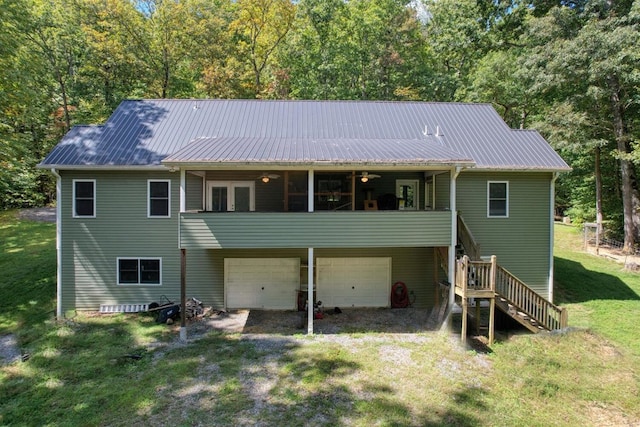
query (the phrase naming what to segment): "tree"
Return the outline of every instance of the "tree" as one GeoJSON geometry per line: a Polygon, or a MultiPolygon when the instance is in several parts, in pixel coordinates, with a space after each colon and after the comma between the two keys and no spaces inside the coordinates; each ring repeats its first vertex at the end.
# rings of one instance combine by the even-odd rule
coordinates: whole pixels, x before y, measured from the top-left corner
{"type": "MultiPolygon", "coordinates": [[[[612,146],[619,165],[620,191],[622,201],[624,244],[627,251],[632,250],[637,242],[640,220],[637,215],[640,203],[636,180],[634,159],[640,158],[636,153],[638,104],[639,100],[640,76],[638,69],[640,54],[637,48],[640,43],[640,35],[638,31],[638,2],[632,8],[630,2],[592,2],[584,5],[582,9],[562,7],[551,8],[546,16],[539,19],[538,25],[533,25],[532,39],[545,39],[530,51],[532,62],[539,72],[538,89],[555,102],[571,102],[573,112],[586,114],[590,123],[601,123],[606,131],[591,132],[588,139],[594,141],[607,140],[609,144],[597,143],[598,148],[593,154],[599,154],[603,148],[612,146]]],[[[587,144],[586,149],[592,151],[587,144]]]]}
{"type": "MultiPolygon", "coordinates": [[[[475,64],[484,54],[487,50],[487,28],[482,26],[481,14],[475,0],[427,0],[426,5],[431,17],[426,25],[425,35],[433,58],[433,67],[436,71],[434,86],[435,100],[444,101],[455,101],[458,90],[463,90],[467,87],[469,75],[475,64]]],[[[460,97],[464,97],[463,93],[460,97]]]]}
{"type": "Polygon", "coordinates": [[[251,76],[251,81],[245,80],[244,84],[255,97],[261,97],[264,89],[265,72],[267,68],[272,65],[275,51],[285,38],[292,27],[295,16],[295,5],[289,0],[239,0],[237,18],[230,24],[230,30],[235,34],[237,43],[237,58],[238,64],[246,65],[248,69],[244,69],[244,78],[251,76]]]}

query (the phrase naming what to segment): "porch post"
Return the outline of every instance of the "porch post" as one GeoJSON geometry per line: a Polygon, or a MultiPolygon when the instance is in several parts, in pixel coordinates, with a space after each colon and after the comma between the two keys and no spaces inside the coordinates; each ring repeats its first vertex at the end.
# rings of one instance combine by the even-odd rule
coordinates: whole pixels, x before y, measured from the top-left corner
{"type": "Polygon", "coordinates": [[[181,312],[180,341],[185,342],[187,341],[186,318],[186,249],[182,248],[181,251],[181,263],[180,288],[181,308],[181,312]]]}
{"type": "Polygon", "coordinates": [[[308,212],[314,212],[314,195],[315,191],[314,184],[314,170],[309,170],[308,173],[308,212]]]}
{"type": "Polygon", "coordinates": [[[185,212],[186,210],[186,172],[182,167],[180,170],[180,213],[185,212]]]}
{"type": "Polygon", "coordinates": [[[456,266],[455,250],[457,243],[457,224],[456,187],[456,180],[461,170],[460,166],[451,170],[450,187],[450,201],[451,223],[451,237],[448,255],[448,277],[450,282],[449,305],[452,306],[455,302],[455,264],[456,266]]]}
{"type": "MultiPolygon", "coordinates": [[[[308,276],[307,280],[308,284],[308,293],[307,291],[308,301],[307,305],[308,311],[308,321],[307,332],[309,335],[313,335],[314,318],[314,276],[315,278],[314,269],[314,247],[308,247],[308,257],[307,261],[308,265],[308,276]]],[[[309,169],[308,174],[308,212],[310,213],[314,212],[314,195],[315,191],[314,186],[314,171],[309,169]]]]}
{"type": "Polygon", "coordinates": [[[496,292],[497,258],[495,255],[492,255],[491,260],[491,284],[492,296],[490,300],[489,326],[489,345],[493,344],[495,336],[495,306],[496,292]]]}
{"type": "Polygon", "coordinates": [[[314,248],[308,248],[308,294],[308,301],[307,305],[308,311],[308,321],[307,332],[309,335],[313,335],[314,319],[314,278],[314,248]]]}

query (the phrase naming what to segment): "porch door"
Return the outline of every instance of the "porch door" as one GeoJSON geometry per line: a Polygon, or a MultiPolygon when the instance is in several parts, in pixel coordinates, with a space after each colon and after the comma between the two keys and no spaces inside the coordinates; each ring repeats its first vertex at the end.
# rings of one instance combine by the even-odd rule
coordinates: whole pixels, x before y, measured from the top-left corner
{"type": "Polygon", "coordinates": [[[246,212],[255,210],[255,183],[252,181],[207,181],[206,190],[206,204],[207,210],[216,212],[233,211],[246,212]]]}
{"type": "Polygon", "coordinates": [[[418,210],[419,204],[419,180],[410,180],[400,179],[396,181],[396,195],[400,201],[399,204],[399,209],[404,210],[418,210]]]}

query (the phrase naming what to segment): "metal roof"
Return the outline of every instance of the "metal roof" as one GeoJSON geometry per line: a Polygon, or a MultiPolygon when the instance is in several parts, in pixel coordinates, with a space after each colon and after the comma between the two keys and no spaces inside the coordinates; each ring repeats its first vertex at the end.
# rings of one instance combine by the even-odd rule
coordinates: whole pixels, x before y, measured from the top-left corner
{"type": "Polygon", "coordinates": [[[511,130],[489,104],[351,101],[187,100],[129,100],[121,103],[103,126],[74,127],[38,166],[47,168],[102,167],[135,167],[205,163],[218,166],[222,163],[297,164],[332,163],[365,164],[399,164],[422,163],[429,165],[458,164],[467,166],[471,163],[482,169],[569,170],[568,166],[537,132],[511,130]]]}
{"type": "Polygon", "coordinates": [[[170,165],[177,164],[235,163],[286,164],[295,165],[322,162],[333,164],[399,164],[412,165],[465,163],[473,166],[473,161],[445,147],[433,138],[419,140],[381,139],[299,139],[264,137],[253,138],[235,137],[221,137],[219,138],[197,138],[182,149],[164,159],[163,163],[170,165]]]}

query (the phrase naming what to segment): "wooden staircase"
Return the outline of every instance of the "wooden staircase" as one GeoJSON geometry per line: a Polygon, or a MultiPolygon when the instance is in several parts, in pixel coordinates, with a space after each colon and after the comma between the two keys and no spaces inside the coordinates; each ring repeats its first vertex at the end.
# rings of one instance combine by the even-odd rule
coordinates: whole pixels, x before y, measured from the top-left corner
{"type": "MultiPolygon", "coordinates": [[[[499,309],[532,332],[549,331],[565,328],[568,323],[568,315],[566,309],[555,305],[537,293],[522,281],[498,264],[495,256],[491,256],[491,261],[480,261],[480,250],[470,231],[459,215],[458,220],[458,241],[463,250],[465,255],[457,261],[455,279],[455,295],[459,297],[463,311],[462,328],[462,340],[466,339],[468,304],[469,298],[489,300],[490,313],[489,318],[489,343],[493,343],[495,307],[499,309]]],[[[480,307],[476,300],[476,312],[480,307]]]]}

